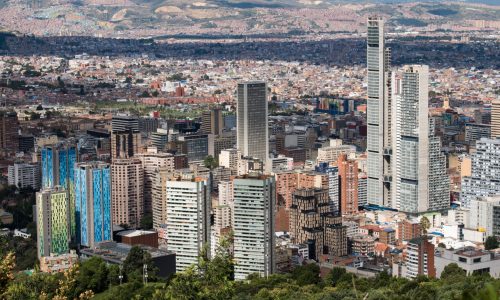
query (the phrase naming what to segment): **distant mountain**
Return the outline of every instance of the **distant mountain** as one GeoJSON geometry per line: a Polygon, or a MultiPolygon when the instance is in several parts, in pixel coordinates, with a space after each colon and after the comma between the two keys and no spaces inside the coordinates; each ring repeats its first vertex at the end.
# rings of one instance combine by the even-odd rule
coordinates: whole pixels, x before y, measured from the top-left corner
{"type": "Polygon", "coordinates": [[[329,0],[155,0],[16,0],[0,0],[0,29],[23,34],[48,35],[95,35],[113,37],[143,37],[187,35],[202,36],[228,36],[305,34],[310,35],[328,33],[352,33],[365,31],[365,17],[375,14],[383,16],[396,30],[441,30],[477,28],[478,26],[499,31],[500,9],[499,0],[485,0],[443,1],[431,0],[415,3],[411,0],[381,0],[359,1],[329,0]],[[494,6],[485,6],[484,3],[498,4],[494,6]]]}

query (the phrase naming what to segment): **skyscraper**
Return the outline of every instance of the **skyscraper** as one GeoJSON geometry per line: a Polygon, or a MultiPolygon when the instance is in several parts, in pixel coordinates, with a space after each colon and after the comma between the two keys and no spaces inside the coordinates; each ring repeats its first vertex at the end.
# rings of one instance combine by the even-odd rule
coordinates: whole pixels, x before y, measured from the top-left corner
{"type": "Polygon", "coordinates": [[[19,130],[19,125],[17,115],[17,113],[13,111],[8,111],[0,110],[0,149],[5,150],[14,151],[18,151],[19,141],[19,136],[18,138],[19,130]]]}
{"type": "Polygon", "coordinates": [[[176,253],[176,265],[177,271],[183,271],[191,265],[197,263],[199,254],[205,244],[210,245],[210,209],[211,203],[208,179],[196,178],[192,180],[170,180],[166,182],[167,196],[167,249],[176,253]]]}
{"type": "Polygon", "coordinates": [[[68,193],[66,190],[57,187],[50,189],[46,189],[36,194],[37,232],[37,238],[38,258],[52,254],[61,254],[69,252],[70,232],[70,211],[68,193]]]}
{"type": "Polygon", "coordinates": [[[493,100],[492,102],[491,115],[491,138],[495,139],[496,138],[500,138],[500,100],[493,100]]]}
{"type": "Polygon", "coordinates": [[[391,92],[390,53],[390,49],[385,47],[384,34],[384,21],[379,17],[371,17],[368,19],[367,50],[367,63],[368,85],[367,92],[368,96],[367,101],[367,150],[368,154],[367,163],[367,175],[368,203],[386,206],[391,206],[391,138],[392,115],[391,92]]]}
{"type": "Polygon", "coordinates": [[[70,214],[70,227],[71,237],[74,238],[76,233],[75,214],[74,176],[74,168],[75,164],[78,160],[78,153],[76,147],[72,145],[59,144],[61,145],[47,146],[41,149],[42,189],[51,188],[59,186],[65,189],[69,192],[70,214]]]}
{"type": "Polygon", "coordinates": [[[338,164],[340,183],[340,210],[342,215],[354,214],[358,212],[358,163],[354,160],[349,160],[345,154],[340,155],[338,160],[338,164]]]}
{"type": "MultiPolygon", "coordinates": [[[[439,137],[434,136],[434,131],[429,124],[434,120],[429,118],[428,109],[428,66],[420,65],[403,66],[399,90],[396,97],[395,136],[395,162],[394,182],[395,182],[393,207],[408,213],[420,213],[428,211],[444,210],[449,207],[449,181],[446,168],[446,158],[441,152],[441,143],[439,137]]],[[[370,197],[370,189],[367,196],[370,197]]]]}
{"type": "Polygon", "coordinates": [[[75,170],[75,194],[76,238],[78,244],[89,247],[93,247],[96,243],[106,241],[112,241],[111,194],[111,174],[109,164],[100,162],[87,162],[77,164],[75,170]]]}
{"type": "Polygon", "coordinates": [[[71,145],[61,145],[49,146],[42,148],[41,153],[42,175],[42,188],[51,188],[59,185],[70,191],[74,183],[74,163],[77,162],[77,151],[75,146],[71,145]]]}
{"type": "Polygon", "coordinates": [[[111,155],[112,159],[127,158],[131,158],[136,154],[140,152],[141,142],[141,137],[139,129],[139,121],[137,117],[117,115],[114,115],[112,119],[111,149],[111,155]]]}
{"type": "Polygon", "coordinates": [[[111,165],[112,191],[111,195],[112,199],[112,216],[113,224],[119,225],[121,224],[125,224],[133,228],[136,228],[140,226],[140,222],[144,214],[144,171],[141,160],[135,158],[131,158],[129,159],[116,159],[111,165]]]}
{"type": "Polygon", "coordinates": [[[242,280],[246,279],[248,275],[255,273],[265,277],[275,272],[275,263],[274,250],[275,246],[274,225],[274,210],[276,193],[274,177],[262,176],[247,176],[239,178],[233,180],[234,216],[234,257],[235,263],[234,272],[236,280],[242,280]]]}
{"type": "Polygon", "coordinates": [[[494,139],[489,139],[483,138],[476,142],[476,152],[472,156],[472,165],[471,176],[463,177],[462,182],[460,200],[462,206],[469,209],[471,201],[479,197],[484,197],[500,195],[500,138],[494,139]]]}
{"type": "Polygon", "coordinates": [[[246,82],[238,84],[237,98],[237,148],[241,151],[243,156],[248,156],[258,158],[263,162],[266,163],[269,155],[268,122],[267,89],[266,82],[246,82]]]}

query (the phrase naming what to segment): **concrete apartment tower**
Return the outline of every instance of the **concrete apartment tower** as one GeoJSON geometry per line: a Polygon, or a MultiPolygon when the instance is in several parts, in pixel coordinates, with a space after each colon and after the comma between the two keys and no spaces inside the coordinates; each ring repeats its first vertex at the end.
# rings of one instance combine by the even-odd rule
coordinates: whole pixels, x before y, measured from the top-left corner
{"type": "Polygon", "coordinates": [[[276,196],[275,179],[271,176],[254,176],[248,175],[233,180],[234,218],[234,256],[235,266],[234,271],[236,280],[242,280],[246,279],[248,275],[255,273],[265,277],[275,272],[275,263],[274,250],[275,246],[274,225],[274,211],[276,196]]]}
{"type": "Polygon", "coordinates": [[[268,130],[268,117],[267,94],[267,84],[264,82],[245,82],[238,84],[237,95],[237,148],[241,151],[243,156],[248,156],[258,158],[264,163],[266,163],[269,155],[268,130]]]}
{"type": "Polygon", "coordinates": [[[144,214],[144,168],[140,159],[134,158],[130,158],[128,159],[115,159],[111,165],[112,191],[111,195],[112,199],[112,220],[115,225],[125,224],[132,228],[136,228],[140,226],[140,222],[144,214]]]}
{"type": "Polygon", "coordinates": [[[384,33],[384,22],[382,18],[378,17],[369,17],[367,25],[367,75],[368,79],[367,98],[367,176],[368,203],[386,206],[391,206],[392,177],[391,176],[391,158],[392,150],[391,146],[392,138],[391,132],[392,120],[392,109],[390,59],[390,48],[385,48],[384,33]]]}
{"type": "Polygon", "coordinates": [[[205,244],[210,245],[210,211],[211,203],[209,181],[204,178],[195,178],[191,180],[172,179],[166,182],[167,204],[167,249],[176,253],[176,270],[179,272],[183,271],[190,266],[197,263],[199,254],[202,250],[205,244]]]}
{"type": "Polygon", "coordinates": [[[449,179],[446,171],[446,158],[441,152],[441,142],[439,137],[434,136],[433,121],[429,118],[428,107],[428,79],[429,75],[428,66],[422,65],[409,65],[404,67],[395,85],[396,95],[395,105],[394,148],[395,163],[393,175],[394,187],[393,207],[404,212],[416,214],[428,211],[436,211],[448,209],[450,203],[449,192],[449,179]]]}

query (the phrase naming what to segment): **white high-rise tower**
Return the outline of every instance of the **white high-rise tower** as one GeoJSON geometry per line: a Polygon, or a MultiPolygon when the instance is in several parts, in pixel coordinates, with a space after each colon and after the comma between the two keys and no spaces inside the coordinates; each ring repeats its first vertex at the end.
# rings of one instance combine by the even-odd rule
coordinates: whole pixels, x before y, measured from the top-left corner
{"type": "Polygon", "coordinates": [[[390,48],[385,48],[384,33],[384,21],[378,17],[371,17],[368,19],[367,48],[367,74],[368,78],[367,99],[367,160],[368,174],[367,185],[368,203],[386,206],[391,206],[391,185],[392,181],[391,166],[391,157],[392,153],[391,146],[392,137],[391,133],[392,119],[391,87],[390,58],[390,48]]]}
{"type": "Polygon", "coordinates": [[[446,158],[441,152],[441,143],[439,137],[434,136],[433,125],[428,113],[428,66],[421,65],[404,66],[399,80],[393,80],[398,82],[395,88],[395,101],[394,152],[395,163],[394,168],[393,207],[407,213],[420,213],[447,209],[449,205],[449,179],[446,173],[446,158]]]}

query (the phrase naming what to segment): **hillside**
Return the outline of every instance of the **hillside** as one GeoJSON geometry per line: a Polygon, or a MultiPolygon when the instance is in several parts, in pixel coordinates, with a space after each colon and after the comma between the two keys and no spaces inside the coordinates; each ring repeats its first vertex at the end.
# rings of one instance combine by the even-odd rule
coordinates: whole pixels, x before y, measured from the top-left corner
{"type": "Polygon", "coordinates": [[[41,36],[66,35],[89,35],[111,37],[149,37],[180,34],[199,35],[224,34],[228,35],[269,34],[306,33],[311,35],[338,33],[352,33],[364,31],[365,20],[368,15],[376,14],[384,16],[397,31],[403,30],[422,31],[445,30],[462,31],[483,29],[500,30],[500,6],[491,6],[475,3],[453,2],[439,3],[432,1],[417,3],[408,3],[404,0],[394,4],[384,4],[394,0],[377,0],[377,4],[360,1],[348,3],[331,0],[201,0],[197,1],[171,0],[83,0],[61,1],[35,0],[0,0],[0,28],[22,34],[33,34],[41,36]]]}

